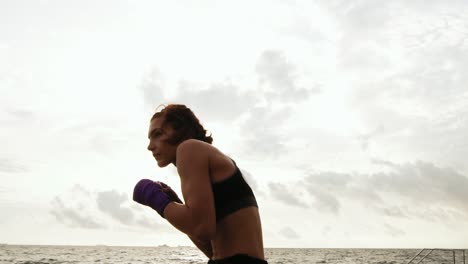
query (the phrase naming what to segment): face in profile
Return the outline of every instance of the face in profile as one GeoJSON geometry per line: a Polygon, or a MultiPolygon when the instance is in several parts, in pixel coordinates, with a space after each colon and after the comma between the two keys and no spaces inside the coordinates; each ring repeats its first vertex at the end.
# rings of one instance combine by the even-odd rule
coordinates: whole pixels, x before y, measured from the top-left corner
{"type": "Polygon", "coordinates": [[[149,143],[147,149],[152,152],[153,157],[155,158],[159,167],[165,167],[170,164],[176,164],[176,153],[177,145],[173,145],[167,142],[174,133],[174,129],[169,125],[163,126],[163,118],[156,118],[151,120],[148,133],[149,143]]]}

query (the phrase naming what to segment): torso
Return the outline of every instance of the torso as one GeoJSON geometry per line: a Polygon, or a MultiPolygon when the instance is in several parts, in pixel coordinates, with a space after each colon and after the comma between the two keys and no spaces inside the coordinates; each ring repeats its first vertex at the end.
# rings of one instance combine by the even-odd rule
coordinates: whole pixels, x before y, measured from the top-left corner
{"type": "MultiPolygon", "coordinates": [[[[211,241],[213,253],[212,259],[219,259],[231,256],[235,254],[242,253],[258,258],[263,259],[264,258],[262,234],[261,223],[259,213],[257,207],[248,207],[239,210],[225,217],[217,223],[215,237],[211,241]]],[[[209,149],[209,172],[211,184],[223,181],[233,175],[236,170],[236,166],[231,159],[214,147],[210,145],[209,149]]]]}

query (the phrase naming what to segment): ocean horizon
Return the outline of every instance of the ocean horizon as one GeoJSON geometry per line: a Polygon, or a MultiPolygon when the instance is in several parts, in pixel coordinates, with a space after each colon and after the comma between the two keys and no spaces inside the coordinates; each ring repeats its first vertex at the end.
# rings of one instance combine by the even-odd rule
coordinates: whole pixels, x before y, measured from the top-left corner
{"type": "MultiPolygon", "coordinates": [[[[24,245],[0,244],[0,264],[6,263],[25,264],[42,264],[49,263],[53,264],[64,263],[114,263],[118,264],[125,263],[165,263],[169,264],[182,263],[200,264],[207,263],[208,259],[196,248],[192,246],[171,246],[167,245],[147,246],[120,246],[98,245],[24,245]]],[[[448,264],[452,263],[459,264],[466,264],[466,249],[458,249],[438,248],[434,249],[408,248],[287,248],[274,247],[265,249],[265,257],[268,262],[281,264],[292,263],[311,263],[328,264],[340,263],[358,264],[362,263],[391,264],[408,263],[412,260],[413,264],[421,263],[430,264],[448,264]]]]}

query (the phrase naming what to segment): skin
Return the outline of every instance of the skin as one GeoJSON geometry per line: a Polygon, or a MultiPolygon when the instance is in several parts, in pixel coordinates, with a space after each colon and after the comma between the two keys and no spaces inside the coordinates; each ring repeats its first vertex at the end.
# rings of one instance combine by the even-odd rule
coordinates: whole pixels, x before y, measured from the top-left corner
{"type": "Polygon", "coordinates": [[[163,118],[156,118],[151,121],[148,134],[149,142],[148,149],[156,160],[159,167],[165,167],[172,164],[176,167],[181,180],[181,188],[185,204],[171,202],[164,211],[165,218],[176,228],[187,235],[210,259],[220,259],[241,253],[250,255],[257,258],[264,259],[261,222],[257,207],[248,207],[237,211],[216,222],[213,193],[210,184],[222,181],[234,174],[236,168],[231,159],[212,145],[195,139],[188,139],[174,146],[165,141],[173,136],[174,131],[170,125],[163,127],[163,118]]]}

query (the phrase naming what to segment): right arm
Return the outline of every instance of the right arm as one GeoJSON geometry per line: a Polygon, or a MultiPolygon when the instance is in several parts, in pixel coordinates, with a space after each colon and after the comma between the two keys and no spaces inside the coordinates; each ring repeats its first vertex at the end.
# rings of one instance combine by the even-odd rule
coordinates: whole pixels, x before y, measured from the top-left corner
{"type": "Polygon", "coordinates": [[[187,235],[202,252],[210,258],[213,254],[210,240],[215,236],[216,230],[216,224],[214,202],[213,194],[211,188],[209,176],[209,163],[208,156],[205,149],[196,141],[187,140],[179,146],[177,150],[178,158],[177,167],[179,175],[181,179],[181,187],[185,202],[184,205],[174,192],[166,184],[159,182],[155,183],[148,179],[144,179],[137,183],[134,190],[133,199],[138,203],[149,206],[155,210],[171,224],[176,228],[187,235]]]}
{"type": "Polygon", "coordinates": [[[186,204],[170,203],[164,208],[164,216],[169,223],[182,232],[201,241],[209,241],[214,238],[216,231],[216,218],[214,204],[214,199],[211,187],[209,173],[209,162],[207,150],[201,143],[195,140],[186,140],[177,147],[177,170],[181,180],[181,190],[186,204]]]}
{"type": "MultiPolygon", "coordinates": [[[[207,240],[200,240],[195,238],[195,237],[188,235],[189,238],[199,250],[200,250],[210,259],[211,259],[213,254],[212,250],[211,241],[207,240]]],[[[183,204],[183,203],[176,193],[169,186],[162,182],[159,183],[163,186],[163,191],[169,196],[171,200],[178,203],[183,204]]]]}

